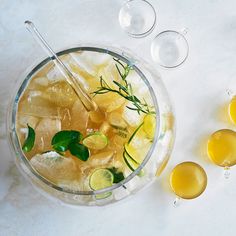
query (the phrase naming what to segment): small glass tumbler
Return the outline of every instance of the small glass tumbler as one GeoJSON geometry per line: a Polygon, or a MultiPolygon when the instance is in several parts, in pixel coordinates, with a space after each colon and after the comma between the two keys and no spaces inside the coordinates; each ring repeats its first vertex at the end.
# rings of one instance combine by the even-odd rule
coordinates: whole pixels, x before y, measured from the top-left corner
{"type": "Polygon", "coordinates": [[[151,33],[155,26],[156,22],[156,13],[154,7],[148,2],[144,0],[129,0],[124,3],[119,12],[119,22],[122,29],[131,36],[134,37],[142,37],[146,36],[150,33],[151,33]]]}
{"type": "Polygon", "coordinates": [[[184,36],[187,32],[186,28],[181,33],[176,31],[170,30],[164,31],[158,34],[153,40],[151,46],[151,53],[153,60],[159,64],[161,66],[167,68],[172,68],[176,67],[180,65],[186,60],[188,56],[189,50],[188,42],[184,36]]]}

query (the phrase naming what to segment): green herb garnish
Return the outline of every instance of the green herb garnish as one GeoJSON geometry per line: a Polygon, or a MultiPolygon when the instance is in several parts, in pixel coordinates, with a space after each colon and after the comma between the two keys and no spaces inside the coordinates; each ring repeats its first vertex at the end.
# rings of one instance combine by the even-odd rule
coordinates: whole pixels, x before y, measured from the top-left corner
{"type": "Polygon", "coordinates": [[[56,133],[52,139],[51,144],[56,151],[61,152],[65,152],[67,149],[68,151],[69,146],[71,143],[80,142],[82,139],[83,138],[81,133],[79,131],[71,130],[63,130],[65,131],[61,131],[57,133],[56,133]]]}
{"type": "Polygon", "coordinates": [[[78,158],[83,161],[86,161],[89,157],[89,151],[87,147],[82,144],[79,143],[83,138],[82,134],[78,131],[72,130],[65,130],[57,133],[56,133],[52,139],[51,144],[54,149],[60,154],[62,155],[64,154],[60,152],[64,152],[68,150],[70,151],[70,153],[78,158]]]}
{"type": "Polygon", "coordinates": [[[114,84],[116,88],[111,88],[106,82],[103,78],[104,77],[100,76],[100,87],[98,87],[98,90],[93,92],[94,96],[98,95],[99,94],[104,94],[110,92],[116,93],[123,97],[127,100],[131,102],[134,107],[131,107],[127,106],[127,108],[136,111],[140,114],[140,112],[146,113],[156,113],[152,111],[151,111],[149,106],[148,105],[144,99],[143,103],[138,97],[133,94],[133,90],[131,84],[127,82],[127,77],[131,69],[132,70],[133,69],[131,65],[126,64],[125,66],[119,59],[113,58],[117,63],[115,66],[122,80],[122,82],[120,83],[114,80],[113,81],[114,84]]]}
{"type": "Polygon", "coordinates": [[[82,144],[78,143],[71,143],[69,146],[69,151],[70,151],[72,155],[76,156],[78,158],[83,161],[87,161],[87,160],[89,157],[89,151],[87,147],[82,144]]]}
{"type": "Polygon", "coordinates": [[[23,145],[22,150],[25,152],[30,152],[32,149],[34,145],[35,141],[35,133],[34,129],[27,124],[28,128],[28,134],[26,139],[23,145]]]}
{"type": "Polygon", "coordinates": [[[118,169],[114,167],[110,168],[106,168],[113,174],[114,178],[113,183],[117,183],[121,182],[125,178],[123,173],[118,171],[118,169]]]}

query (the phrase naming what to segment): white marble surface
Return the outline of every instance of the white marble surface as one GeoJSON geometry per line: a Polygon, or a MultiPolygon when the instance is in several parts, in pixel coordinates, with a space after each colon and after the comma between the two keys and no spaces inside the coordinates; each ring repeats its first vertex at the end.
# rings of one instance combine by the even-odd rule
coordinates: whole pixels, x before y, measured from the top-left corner
{"type": "Polygon", "coordinates": [[[226,121],[224,115],[220,114],[220,109],[229,99],[224,91],[228,88],[236,89],[236,0],[152,0],[158,14],[158,24],[152,34],[142,39],[134,39],[127,36],[119,27],[117,20],[117,15],[121,1],[115,0],[63,0],[59,1],[53,0],[17,0],[0,0],[0,153],[0,236],[27,235],[77,235],[81,236],[104,235],[119,236],[117,235],[178,236],[192,235],[231,236],[236,235],[236,184],[236,169],[232,168],[231,178],[227,181],[223,179],[221,169],[214,166],[206,159],[204,151],[204,142],[208,134],[217,129],[226,127],[236,129],[226,121]],[[184,65],[174,70],[166,70],[159,68],[175,108],[177,120],[177,134],[175,146],[172,156],[167,168],[160,179],[147,189],[128,200],[115,205],[102,208],[82,208],[74,209],[58,205],[45,198],[35,191],[31,186],[20,174],[14,164],[7,145],[5,130],[5,113],[13,87],[20,74],[34,61],[44,56],[25,29],[23,23],[27,18],[34,21],[55,49],[60,48],[83,41],[98,42],[123,45],[131,49],[151,63],[150,52],[150,42],[158,32],[167,29],[179,30],[186,26],[189,30],[187,37],[190,47],[190,56],[184,65]],[[176,164],[185,160],[193,160],[204,166],[208,173],[209,183],[206,192],[200,197],[195,200],[183,202],[179,208],[173,208],[172,203],[174,197],[166,188],[170,169],[176,164]]]}

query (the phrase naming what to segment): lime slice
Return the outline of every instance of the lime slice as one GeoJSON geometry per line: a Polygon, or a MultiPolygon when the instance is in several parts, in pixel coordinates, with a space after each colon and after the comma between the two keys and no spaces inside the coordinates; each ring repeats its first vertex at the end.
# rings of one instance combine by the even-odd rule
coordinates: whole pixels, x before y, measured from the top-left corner
{"type": "MultiPolygon", "coordinates": [[[[126,148],[127,147],[126,145],[123,153],[123,157],[125,162],[131,171],[135,171],[140,165],[140,163],[130,155],[126,148]]],[[[144,174],[144,170],[142,169],[138,174],[139,177],[142,177],[144,174]]]]}
{"type": "Polygon", "coordinates": [[[87,147],[91,149],[95,149],[100,150],[106,147],[108,143],[108,139],[106,135],[105,135],[100,132],[96,132],[91,134],[90,134],[86,137],[83,139],[83,144],[87,147]]]}
{"type": "Polygon", "coordinates": [[[155,115],[151,114],[147,114],[144,118],[143,129],[149,139],[153,139],[155,134],[156,122],[156,120],[155,115]]]}
{"type": "MultiPolygon", "coordinates": [[[[101,168],[103,169],[98,169],[93,172],[90,177],[89,182],[90,187],[94,190],[98,190],[106,188],[112,186],[114,179],[114,177],[112,173],[107,169],[105,169],[101,168]]],[[[98,199],[102,199],[107,197],[111,195],[111,192],[106,192],[108,193],[100,194],[96,195],[97,200],[98,199]]]]}
{"type": "Polygon", "coordinates": [[[94,190],[98,190],[112,186],[114,179],[114,177],[112,173],[107,169],[102,168],[100,169],[96,169],[91,175],[89,181],[90,187],[94,190]]]}

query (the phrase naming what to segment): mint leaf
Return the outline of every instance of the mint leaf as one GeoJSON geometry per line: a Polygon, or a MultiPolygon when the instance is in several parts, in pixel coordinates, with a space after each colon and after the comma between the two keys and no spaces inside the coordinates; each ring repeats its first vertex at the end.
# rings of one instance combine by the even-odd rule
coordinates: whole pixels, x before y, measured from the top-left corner
{"type": "Polygon", "coordinates": [[[113,174],[114,178],[113,184],[114,183],[118,183],[124,179],[125,178],[123,174],[123,172],[118,172],[118,169],[114,167],[110,168],[106,168],[113,174]]]}
{"type": "Polygon", "coordinates": [[[22,150],[25,152],[30,152],[32,149],[34,145],[35,141],[35,133],[34,129],[27,124],[28,128],[28,134],[26,139],[23,145],[22,150]]]}
{"type": "Polygon", "coordinates": [[[69,145],[69,149],[70,153],[78,158],[83,161],[87,161],[87,160],[89,157],[89,151],[87,147],[82,144],[78,143],[72,143],[69,145]]]}
{"type": "Polygon", "coordinates": [[[70,144],[72,143],[79,142],[81,141],[83,137],[81,133],[79,131],[71,130],[63,130],[65,131],[61,131],[57,133],[56,133],[52,139],[51,144],[56,151],[60,152],[64,152],[67,150],[68,150],[70,144]]]}

